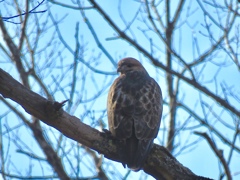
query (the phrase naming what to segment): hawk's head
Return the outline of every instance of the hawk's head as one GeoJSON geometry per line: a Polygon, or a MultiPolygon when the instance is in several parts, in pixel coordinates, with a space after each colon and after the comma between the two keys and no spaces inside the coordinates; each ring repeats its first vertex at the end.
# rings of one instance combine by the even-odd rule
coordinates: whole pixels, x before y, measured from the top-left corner
{"type": "Polygon", "coordinates": [[[133,58],[129,57],[125,58],[119,61],[118,66],[117,72],[120,72],[121,76],[122,74],[126,74],[130,72],[139,71],[144,73],[148,73],[147,72],[140,62],[137,60],[133,58]]]}

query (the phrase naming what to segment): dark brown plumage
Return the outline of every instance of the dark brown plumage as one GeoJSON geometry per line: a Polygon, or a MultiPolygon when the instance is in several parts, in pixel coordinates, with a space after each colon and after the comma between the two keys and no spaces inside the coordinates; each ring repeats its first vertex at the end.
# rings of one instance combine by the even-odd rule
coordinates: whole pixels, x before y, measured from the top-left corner
{"type": "MultiPolygon", "coordinates": [[[[133,58],[125,58],[119,61],[117,71],[120,72],[120,76],[115,80],[110,89],[108,96],[108,105],[107,103],[108,119],[109,129],[113,136],[125,142],[124,153],[124,160],[129,168],[135,171],[137,171],[141,169],[153,143],[154,138],[156,138],[159,129],[162,112],[162,96],[160,87],[153,78],[151,78],[140,62],[133,58]]],[[[124,167],[125,163],[123,163],[124,167]]]]}

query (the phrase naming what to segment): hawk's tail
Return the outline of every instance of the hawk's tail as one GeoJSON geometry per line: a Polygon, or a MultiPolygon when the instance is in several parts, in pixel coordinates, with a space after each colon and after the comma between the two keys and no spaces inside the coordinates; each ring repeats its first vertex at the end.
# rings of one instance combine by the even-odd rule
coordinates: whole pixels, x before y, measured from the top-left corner
{"type": "Polygon", "coordinates": [[[151,149],[153,142],[153,140],[140,140],[135,137],[132,137],[126,140],[126,163],[128,167],[129,168],[134,171],[138,171],[141,169],[142,169],[144,163],[151,149]]]}

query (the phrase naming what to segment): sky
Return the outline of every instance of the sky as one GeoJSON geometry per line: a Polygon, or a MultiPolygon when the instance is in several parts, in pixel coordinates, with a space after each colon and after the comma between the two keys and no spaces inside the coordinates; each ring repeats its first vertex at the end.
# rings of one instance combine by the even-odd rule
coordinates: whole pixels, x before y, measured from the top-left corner
{"type": "MultiPolygon", "coordinates": [[[[134,57],[140,60],[146,68],[151,76],[156,79],[161,86],[164,98],[168,97],[164,71],[160,70],[156,71],[149,62],[130,45],[120,40],[107,40],[117,35],[99,15],[96,11],[88,10],[86,14],[95,30],[100,41],[110,53],[113,59],[117,61],[123,57],[134,57]]],[[[87,44],[84,55],[87,59],[91,59],[91,56],[96,56],[100,52],[93,37],[85,23],[79,11],[75,11],[55,5],[51,5],[51,14],[57,19],[65,17],[59,26],[60,31],[64,39],[68,44],[70,48],[74,50],[75,46],[75,31],[76,23],[79,22],[79,33],[82,44],[87,44]]],[[[177,155],[177,159],[184,165],[198,175],[204,176],[216,179],[219,173],[218,161],[213,152],[209,147],[205,140],[200,140],[190,152],[181,153],[177,155]]],[[[181,54],[187,61],[191,62],[195,57],[193,51],[192,38],[197,37],[201,52],[202,54],[210,41],[202,36],[201,33],[206,33],[202,27],[202,23],[199,18],[202,14],[199,8],[193,3],[187,1],[186,6],[190,4],[193,10],[192,15],[188,18],[188,22],[182,25],[181,31],[177,31],[174,38],[177,40],[182,39],[182,47],[181,54]]],[[[89,79],[96,78],[97,84],[89,80],[86,86],[86,91],[83,97],[87,99],[94,95],[101,87],[106,87],[103,93],[96,101],[79,106],[72,112],[75,116],[79,117],[86,123],[90,124],[89,119],[84,117],[84,112],[87,108],[95,112],[96,119],[101,117],[107,125],[107,118],[106,113],[103,113],[106,108],[106,99],[108,91],[108,86],[118,74],[106,77],[100,74],[91,76],[87,74],[89,79]]],[[[235,66],[229,63],[226,68],[221,68],[218,78],[218,82],[227,82],[228,85],[233,87],[235,92],[240,92],[240,83],[235,83],[239,78],[239,71],[236,70],[235,66]]],[[[197,100],[200,94],[192,87],[190,87],[181,81],[181,95],[185,103],[192,107],[196,106],[195,111],[201,113],[200,104],[197,100]]],[[[209,61],[200,78],[214,93],[220,87],[220,83],[215,84],[206,82],[213,80],[217,67],[209,61]]],[[[51,74],[61,76],[61,70],[48,68],[44,61],[40,58],[38,66],[40,76],[47,77],[43,80],[53,89],[57,87],[51,86],[52,81],[51,74]],[[46,72],[40,73],[43,68],[46,68],[46,72]]],[[[121,29],[125,27],[124,24],[118,14],[118,8],[116,1],[106,0],[101,6],[107,12],[111,14],[111,18],[120,24],[121,29]]],[[[123,13],[127,22],[131,21],[139,7],[138,2],[122,0],[123,13]]],[[[141,42],[142,46],[149,50],[150,46],[148,39],[142,35],[142,33],[136,29],[144,28],[139,18],[132,26],[135,30],[135,35],[138,42],[141,42]]],[[[110,72],[116,71],[116,67],[102,54],[100,63],[96,65],[96,69],[103,71],[110,72]]],[[[29,158],[15,153],[16,147],[11,149],[12,159],[22,159],[16,163],[16,167],[25,162],[29,161],[29,158]]],[[[67,66],[73,62],[73,58],[70,52],[65,49],[60,53],[64,60],[63,63],[67,66]]],[[[182,144],[186,140],[195,140],[198,138],[192,135],[192,131],[181,131],[182,144]]],[[[231,168],[233,172],[239,171],[239,154],[235,154],[236,158],[231,162],[231,168]]],[[[164,46],[160,44],[160,50],[155,52],[156,57],[159,57],[159,61],[164,62],[164,46]]],[[[228,149],[221,140],[216,139],[216,142],[220,149],[224,149],[224,154],[228,154],[228,149]]],[[[179,123],[187,119],[188,115],[182,111],[178,111],[179,123]]],[[[231,139],[231,133],[218,123],[215,123],[224,134],[231,139]]],[[[55,98],[59,101],[65,100],[66,96],[60,91],[55,94],[55,98]]],[[[113,163],[112,169],[116,168],[122,172],[127,173],[120,163],[113,163]]],[[[66,75],[67,79],[61,82],[63,87],[68,84],[71,77],[70,71],[66,75]]],[[[130,178],[144,177],[142,172],[135,173],[131,171],[130,178]]],[[[7,63],[0,65],[6,70],[11,69],[11,73],[15,76],[13,68],[7,63]]],[[[20,129],[21,138],[28,139],[25,131],[30,131],[24,128],[20,129]]],[[[51,28],[48,33],[42,37],[47,39],[53,35],[57,36],[51,28]]],[[[79,74],[77,85],[82,87],[81,81],[85,74],[79,74]]],[[[161,129],[167,128],[167,118],[162,120],[161,129]]],[[[89,73],[86,67],[79,65],[79,72],[83,71],[89,73]]],[[[216,61],[221,61],[227,58],[220,54],[216,61]]],[[[37,147],[36,143],[32,139],[29,143],[31,147],[37,147]]],[[[164,106],[164,115],[167,116],[168,112],[167,106],[164,106]]],[[[159,144],[165,140],[160,138],[154,141],[159,144]]],[[[221,117],[228,120],[229,114],[226,113],[221,117]]],[[[11,126],[19,125],[20,121],[14,121],[11,126]]],[[[37,166],[32,170],[37,172],[42,168],[37,166]]],[[[38,154],[43,155],[38,148],[34,148],[34,152],[38,151],[38,154]]],[[[181,18],[182,22],[188,14],[186,12],[181,18]]],[[[149,37],[156,38],[153,33],[148,33],[149,37]]],[[[59,60],[55,62],[59,67],[62,62],[59,60]]],[[[39,42],[41,46],[44,46],[45,40],[39,42]]],[[[179,69],[179,65],[175,63],[174,68],[179,69]]],[[[55,137],[49,133],[49,138],[54,139],[55,137]]],[[[34,91],[40,91],[36,85],[34,91]]],[[[176,4],[172,2],[172,7],[175,8],[176,4]]],[[[179,44],[174,44],[177,50],[179,44]]],[[[159,132],[160,136],[163,134],[163,130],[159,132]]],[[[220,32],[214,31],[216,36],[220,32]]],[[[203,99],[209,100],[205,95],[203,99]]],[[[234,179],[240,178],[237,175],[234,179]]],[[[4,13],[3,8],[0,13],[4,13]]],[[[203,127],[202,131],[207,131],[203,127]]],[[[61,47],[57,50],[61,51],[61,47]]],[[[26,169],[23,165],[22,169],[26,169]]],[[[32,82],[33,86],[36,83],[32,82]]],[[[147,179],[154,179],[150,177],[147,179]]],[[[4,105],[0,104],[0,107],[4,105]]],[[[48,127],[44,127],[48,130],[48,127]]],[[[2,43],[1,37],[0,42],[2,43]]]]}

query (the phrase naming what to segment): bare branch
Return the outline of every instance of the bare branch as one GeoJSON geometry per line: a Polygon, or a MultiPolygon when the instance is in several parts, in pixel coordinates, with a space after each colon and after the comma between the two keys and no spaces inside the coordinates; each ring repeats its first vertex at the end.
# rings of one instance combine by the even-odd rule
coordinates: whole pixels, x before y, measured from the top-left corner
{"type": "MultiPolygon", "coordinates": [[[[83,123],[77,118],[68,114],[59,108],[60,103],[56,102],[52,102],[45,99],[22,85],[15,80],[8,74],[1,69],[0,70],[0,81],[1,79],[0,93],[6,98],[10,98],[14,101],[20,104],[24,108],[26,112],[40,119],[45,123],[59,130],[66,136],[81,143],[86,146],[99,152],[105,155],[106,157],[115,161],[122,162],[121,153],[121,142],[115,140],[111,138],[107,135],[98,131],[83,123]],[[24,96],[20,96],[17,94],[24,94],[24,96]]],[[[183,179],[190,180],[194,178],[203,179],[208,179],[201,177],[197,176],[194,174],[187,168],[183,166],[163,147],[156,145],[155,144],[144,165],[143,170],[158,179],[161,178],[179,179],[183,179]]],[[[32,128],[39,128],[39,126],[35,126],[33,123],[32,128]]],[[[41,131],[36,131],[37,134],[41,131]]]]}
{"type": "Polygon", "coordinates": [[[235,108],[234,106],[230,104],[220,97],[215,94],[205,87],[203,86],[195,80],[194,79],[190,79],[179,73],[171,69],[170,69],[164,65],[156,59],[152,57],[150,53],[149,53],[141,46],[134,41],[126,34],[120,30],[120,29],[111,19],[103,10],[94,0],[89,0],[94,7],[112,27],[118,34],[118,35],[132,45],[140,52],[150,60],[155,66],[160,68],[164,70],[168,73],[170,73],[178,77],[200,91],[214,99],[216,102],[230,111],[240,117],[240,111],[235,108]]]}
{"type": "MultiPolygon", "coordinates": [[[[14,18],[26,15],[26,17],[28,14],[39,13],[43,13],[47,11],[47,10],[38,11],[34,11],[41,5],[42,5],[45,0],[41,0],[43,1],[39,2],[37,6],[32,9],[33,10],[28,11],[28,6],[27,4],[26,9],[27,11],[23,13],[13,16],[7,17],[1,17],[0,15],[0,20],[3,21],[1,20],[15,24],[21,24],[21,22],[17,23],[9,20],[15,19],[14,18]]],[[[27,17],[25,19],[27,20],[27,17]]],[[[25,24],[27,22],[23,23],[25,24]]],[[[25,25],[23,25],[24,28],[25,25]]]]}
{"type": "Polygon", "coordinates": [[[193,132],[197,135],[201,136],[205,138],[212,149],[217,156],[219,160],[220,160],[223,165],[225,172],[227,176],[228,180],[232,180],[232,176],[231,175],[230,170],[225,159],[223,155],[223,151],[218,149],[214,143],[211,139],[207,134],[208,133],[195,132],[193,132]]]}

